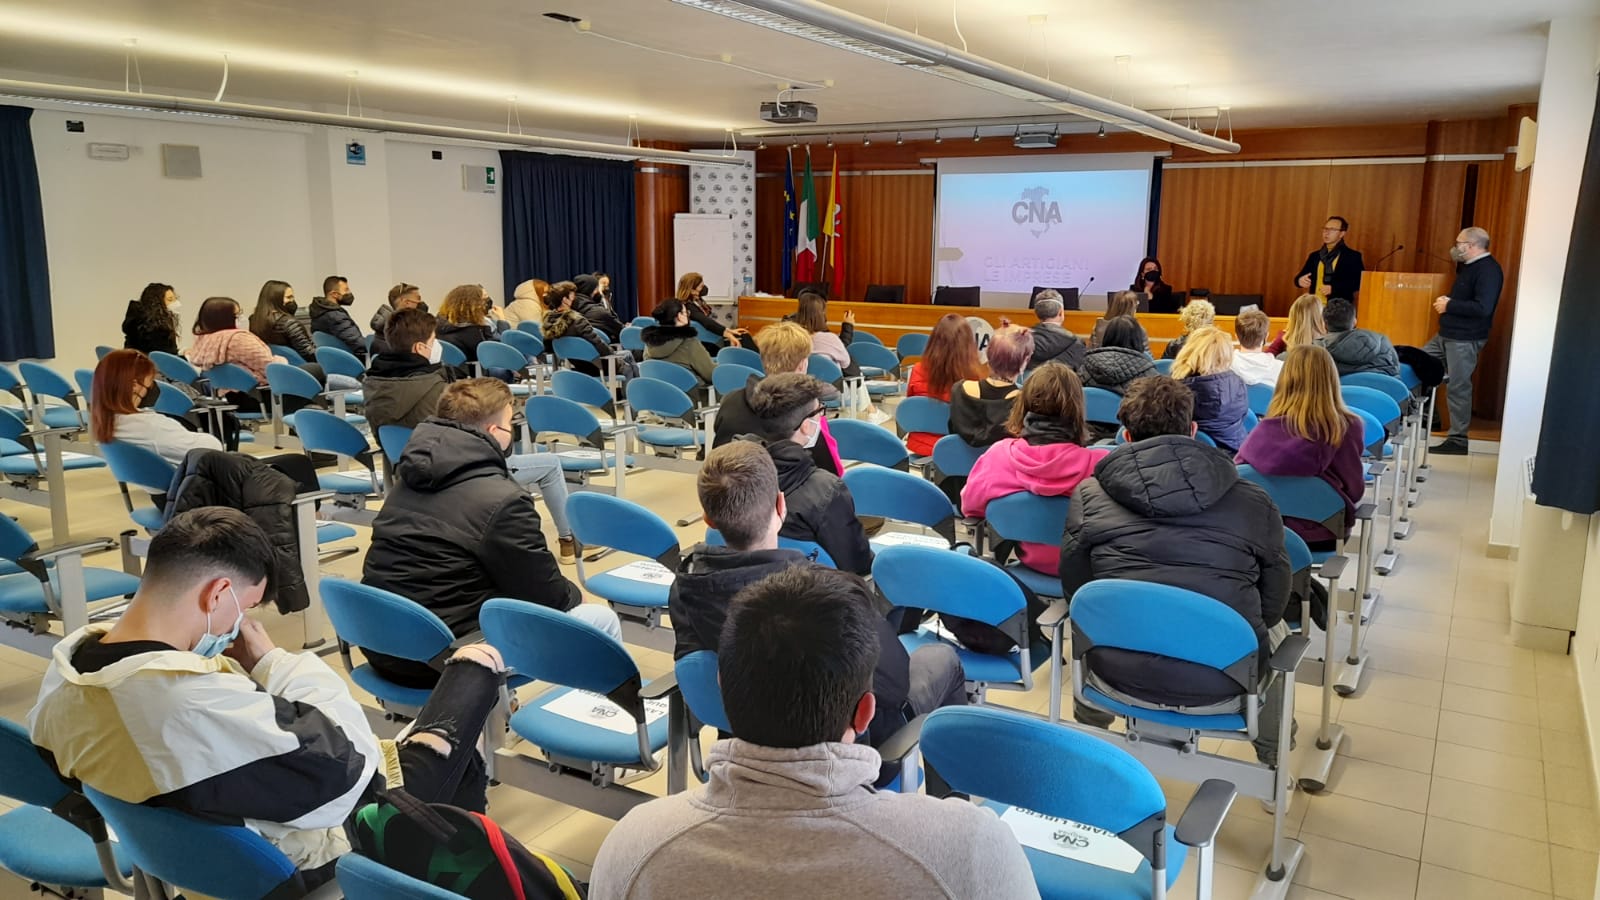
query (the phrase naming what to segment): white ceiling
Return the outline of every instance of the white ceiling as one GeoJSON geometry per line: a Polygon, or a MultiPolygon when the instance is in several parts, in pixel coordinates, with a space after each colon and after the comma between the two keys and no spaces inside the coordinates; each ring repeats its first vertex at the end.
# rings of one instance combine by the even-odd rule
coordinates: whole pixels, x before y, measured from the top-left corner
{"type": "MultiPolygon", "coordinates": [[[[1030,114],[1031,104],[659,0],[121,0],[6,0],[0,7],[0,76],[121,87],[128,38],[135,38],[145,90],[210,98],[218,91],[224,50],[231,66],[226,98],[344,111],[353,69],[367,113],[505,128],[509,95],[516,95],[522,127],[531,133],[572,132],[622,139],[629,115],[637,115],[643,139],[716,141],[726,127],[758,128],[757,106],[784,80],[831,81],[832,87],[806,94],[831,124],[1030,114]],[[596,34],[585,35],[540,15],[548,10],[587,19],[596,34]],[[759,74],[713,62],[724,54],[759,74]],[[602,35],[670,52],[637,49],[596,35],[602,35]]],[[[1549,19],[1597,12],[1596,0],[1352,0],[1314,5],[1294,0],[839,0],[835,5],[959,47],[952,12],[972,52],[1147,109],[1230,105],[1235,127],[1323,125],[1487,116],[1537,96],[1549,19]]]]}

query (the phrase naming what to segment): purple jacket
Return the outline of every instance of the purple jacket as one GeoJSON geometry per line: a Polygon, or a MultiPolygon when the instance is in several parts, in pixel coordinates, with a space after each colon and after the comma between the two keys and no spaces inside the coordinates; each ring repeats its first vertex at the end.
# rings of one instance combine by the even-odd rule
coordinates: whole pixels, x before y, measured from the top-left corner
{"type": "MultiPolygon", "coordinates": [[[[1361,420],[1353,416],[1343,440],[1336,446],[1295,436],[1289,432],[1282,417],[1265,418],[1251,431],[1238,451],[1236,463],[1251,465],[1264,474],[1283,476],[1317,476],[1333,487],[1345,501],[1345,533],[1355,522],[1355,507],[1365,492],[1361,420]]],[[[1319,523],[1285,516],[1284,523],[1309,543],[1342,539],[1346,535],[1334,535],[1319,523]]]]}

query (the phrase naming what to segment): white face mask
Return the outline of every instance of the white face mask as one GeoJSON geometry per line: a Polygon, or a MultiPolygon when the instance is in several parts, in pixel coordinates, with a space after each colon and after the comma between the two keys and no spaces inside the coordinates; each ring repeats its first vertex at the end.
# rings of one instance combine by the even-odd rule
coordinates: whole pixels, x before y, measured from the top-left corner
{"type": "Polygon", "coordinates": [[[436,339],[429,344],[428,360],[432,364],[437,364],[441,362],[442,358],[442,346],[436,339]]]}
{"type": "Polygon", "coordinates": [[[243,330],[249,330],[249,318],[242,314],[236,317],[236,328],[243,330]]]}
{"type": "Polygon", "coordinates": [[[814,447],[817,443],[820,437],[820,421],[814,420],[809,420],[813,423],[813,428],[809,435],[806,436],[801,446],[808,450],[814,447]]]}
{"type": "Polygon", "coordinates": [[[183,302],[175,300],[167,306],[168,312],[175,315],[181,311],[183,302]]]}

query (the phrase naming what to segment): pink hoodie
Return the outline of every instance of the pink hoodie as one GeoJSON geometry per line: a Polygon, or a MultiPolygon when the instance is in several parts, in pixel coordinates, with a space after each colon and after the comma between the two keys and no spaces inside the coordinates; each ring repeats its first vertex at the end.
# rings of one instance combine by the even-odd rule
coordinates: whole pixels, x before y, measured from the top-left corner
{"type": "MultiPolygon", "coordinates": [[[[1086,448],[1068,442],[1031,446],[1023,438],[1007,438],[991,446],[977,461],[962,492],[962,512],[969,516],[984,516],[988,502],[1013,493],[1028,492],[1043,496],[1070,496],[1080,482],[1093,474],[1095,465],[1109,452],[1109,448],[1086,448]]],[[[1036,571],[1052,575],[1059,574],[1060,546],[1056,545],[1021,543],[1019,556],[1023,564],[1036,571]]]]}

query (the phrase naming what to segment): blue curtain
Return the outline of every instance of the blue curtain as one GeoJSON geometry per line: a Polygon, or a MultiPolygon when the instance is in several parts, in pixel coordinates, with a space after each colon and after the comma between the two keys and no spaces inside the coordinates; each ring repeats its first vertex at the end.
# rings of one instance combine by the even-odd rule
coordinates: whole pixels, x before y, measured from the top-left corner
{"type": "Polygon", "coordinates": [[[27,358],[51,358],[55,356],[47,254],[39,179],[29,125],[32,109],[0,105],[0,360],[11,361],[27,358]]]}
{"type": "Polygon", "coordinates": [[[637,314],[637,298],[634,164],[630,161],[612,161],[518,151],[502,150],[502,224],[505,289],[502,297],[510,298],[516,285],[534,276],[553,283],[583,273],[604,271],[611,275],[616,314],[625,322],[637,314]]]}

